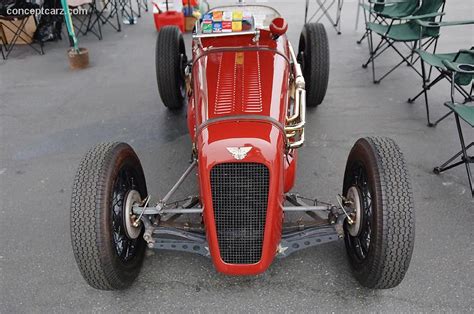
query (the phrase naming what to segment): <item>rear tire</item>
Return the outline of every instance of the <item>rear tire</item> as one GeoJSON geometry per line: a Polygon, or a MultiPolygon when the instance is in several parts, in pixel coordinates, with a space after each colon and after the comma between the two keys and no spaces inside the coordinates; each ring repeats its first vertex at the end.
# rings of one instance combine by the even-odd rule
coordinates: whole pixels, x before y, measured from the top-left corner
{"type": "Polygon", "coordinates": [[[124,224],[124,201],[130,191],[134,190],[139,192],[141,199],[147,197],[147,191],[144,174],[138,157],[130,146],[124,143],[104,143],[92,148],[84,157],[77,171],[73,185],[70,218],[72,247],[78,267],[87,283],[96,289],[107,290],[123,289],[128,287],[138,275],[143,261],[146,245],[143,239],[143,229],[137,239],[131,239],[127,236],[124,224]]]}
{"type": "Polygon", "coordinates": [[[306,95],[306,105],[309,107],[315,107],[321,104],[326,94],[328,84],[329,76],[330,59],[329,54],[329,45],[326,31],[324,25],[319,23],[309,23],[304,26],[300,36],[298,51],[298,61],[301,65],[305,81],[306,95]]]}
{"type": "Polygon", "coordinates": [[[361,216],[354,219],[359,219],[360,229],[354,234],[354,224],[350,226],[346,220],[344,224],[344,233],[346,248],[353,273],[356,278],[364,287],[382,289],[395,287],[402,281],[408,269],[413,251],[415,230],[415,217],[411,187],[403,155],[395,142],[388,138],[370,137],[361,139],[356,142],[349,155],[344,176],[343,195],[354,195],[355,190],[359,192],[359,196],[360,202],[361,216]]]}
{"type": "Polygon", "coordinates": [[[185,75],[184,71],[187,63],[187,59],[183,37],[179,29],[174,26],[164,26],[158,33],[156,45],[155,56],[156,74],[159,93],[164,104],[168,109],[175,110],[182,108],[186,101],[186,90],[185,75]]]}

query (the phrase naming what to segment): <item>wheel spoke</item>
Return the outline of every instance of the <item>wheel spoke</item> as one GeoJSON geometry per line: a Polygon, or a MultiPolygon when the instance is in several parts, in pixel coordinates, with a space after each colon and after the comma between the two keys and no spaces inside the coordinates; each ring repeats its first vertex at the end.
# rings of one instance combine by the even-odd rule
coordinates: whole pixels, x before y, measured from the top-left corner
{"type": "Polygon", "coordinates": [[[117,255],[125,262],[134,256],[136,249],[136,244],[137,239],[131,239],[126,236],[124,225],[124,201],[128,191],[136,189],[136,182],[135,177],[130,169],[121,169],[115,182],[111,209],[112,219],[113,241],[117,255]]]}
{"type": "Polygon", "coordinates": [[[362,224],[360,233],[355,237],[346,232],[346,236],[350,247],[351,247],[355,258],[360,262],[367,258],[370,248],[371,227],[372,211],[372,204],[371,193],[368,182],[366,170],[361,163],[354,165],[352,171],[351,182],[350,186],[355,186],[358,190],[360,192],[362,204],[362,217],[359,218],[362,219],[362,224]]]}

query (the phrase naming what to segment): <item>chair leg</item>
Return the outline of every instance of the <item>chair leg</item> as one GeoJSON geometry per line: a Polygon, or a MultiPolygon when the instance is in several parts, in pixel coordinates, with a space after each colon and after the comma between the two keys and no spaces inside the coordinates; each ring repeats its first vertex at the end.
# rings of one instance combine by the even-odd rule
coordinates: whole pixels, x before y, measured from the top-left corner
{"type": "MultiPolygon", "coordinates": [[[[44,55],[44,43],[43,41],[39,41],[40,50],[40,54],[43,55],[44,55]]],[[[37,20],[36,16],[33,16],[34,22],[37,29],[38,26],[38,18],[37,20]]],[[[34,38],[33,39],[34,41],[34,38]]]]}
{"type": "Polygon", "coordinates": [[[118,0],[110,0],[105,3],[105,4],[100,11],[98,11],[97,23],[101,23],[103,25],[107,24],[107,23],[118,32],[122,31],[121,30],[121,23],[119,11],[119,5],[118,0]],[[109,10],[107,15],[105,15],[109,6],[111,10],[109,10]],[[116,20],[116,26],[113,21],[114,17],[116,20]]]}
{"type": "Polygon", "coordinates": [[[141,18],[141,9],[140,0],[136,0],[137,5],[138,9],[138,18],[141,18]]]}
{"type": "MultiPolygon", "coordinates": [[[[99,12],[97,8],[95,1],[93,4],[93,12],[90,17],[89,20],[89,25],[91,21],[93,14],[96,18],[96,21],[98,21],[99,12]]],[[[98,30],[99,40],[102,40],[103,38],[102,32],[101,25],[100,23],[96,23],[98,30]]]]}
{"type": "Polygon", "coordinates": [[[465,103],[469,102],[474,101],[474,82],[471,83],[471,88],[469,93],[467,97],[465,99],[464,103],[465,103]]]}
{"type": "MultiPolygon", "coordinates": [[[[425,104],[426,108],[427,116],[427,123],[429,127],[434,127],[438,125],[442,121],[448,117],[454,112],[450,111],[442,116],[433,123],[430,120],[429,103],[428,96],[427,92],[435,85],[445,77],[452,85],[452,80],[450,76],[440,71],[440,73],[434,80],[430,82],[426,76],[426,70],[425,63],[421,59],[422,79],[423,83],[422,86],[422,90],[414,97],[407,100],[408,103],[412,103],[422,95],[424,95],[425,104]]],[[[454,88],[466,99],[466,103],[468,101],[469,95],[467,91],[462,88],[464,87],[454,84],[454,88]]]]}
{"type": "Polygon", "coordinates": [[[450,111],[444,115],[437,120],[433,123],[432,122],[432,127],[435,127],[441,122],[452,114],[454,113],[451,111],[450,111]]]}
{"type": "MultiPolygon", "coordinates": [[[[469,184],[471,191],[472,196],[474,197],[474,189],[473,185],[474,181],[472,175],[470,167],[470,163],[474,163],[474,157],[468,155],[467,152],[467,147],[466,147],[460,122],[459,116],[457,114],[455,115],[456,123],[460,140],[461,147],[463,155],[463,160],[465,164],[469,184]]],[[[471,147],[474,143],[473,141],[472,143],[467,146],[471,147]]]]}
{"type": "Polygon", "coordinates": [[[13,33],[13,36],[10,42],[11,43],[6,44],[5,47],[6,52],[5,57],[5,59],[8,59],[8,57],[15,46],[18,39],[21,38],[21,33],[27,22],[27,19],[22,19],[19,26],[14,30],[4,24],[3,24],[7,29],[13,33]]]}
{"type": "Polygon", "coordinates": [[[43,47],[43,43],[39,42],[39,49],[33,45],[36,44],[32,36],[26,33],[24,29],[28,21],[32,16],[30,16],[20,19],[20,25],[13,29],[4,24],[1,25],[14,34],[10,42],[2,41],[2,44],[5,49],[5,52],[2,51],[2,57],[6,60],[14,48],[18,40],[21,39],[28,44],[28,46],[37,52],[38,54],[43,55],[44,53],[43,47]]]}
{"type": "MultiPolygon", "coordinates": [[[[369,33],[368,35],[367,23],[370,21],[371,14],[369,11],[369,17],[367,17],[367,13],[365,9],[363,11],[364,22],[366,27],[365,31],[363,35],[356,43],[360,45],[364,39],[368,38],[369,33]]],[[[366,0],[359,0],[358,4],[358,8],[356,26],[356,31],[358,27],[359,13],[361,5],[365,3],[363,2],[366,0]]]]}
{"type": "MultiPolygon", "coordinates": [[[[363,2],[363,0],[358,0],[357,10],[356,15],[355,30],[357,30],[359,25],[360,9],[360,7],[363,2]]],[[[358,43],[360,44],[359,40],[358,43]]]]}
{"type": "Polygon", "coordinates": [[[111,0],[114,1],[115,12],[117,21],[118,28],[117,31],[120,32],[121,32],[121,22],[119,12],[119,8],[117,2],[118,1],[120,0],[111,0]]]}
{"type": "Polygon", "coordinates": [[[461,146],[461,150],[440,166],[433,169],[434,174],[439,174],[443,172],[461,165],[465,164],[469,184],[472,196],[474,197],[474,181],[470,167],[470,163],[474,163],[474,156],[469,156],[467,152],[470,148],[474,146],[474,142],[472,142],[466,146],[463,134],[459,117],[456,113],[455,118],[459,137],[461,146]],[[460,157],[462,159],[454,163],[452,162],[455,160],[460,157]]]}
{"type": "MultiPolygon", "coordinates": [[[[414,52],[417,46],[418,42],[419,41],[416,41],[414,42],[412,47],[410,47],[411,52],[410,63],[413,64],[413,61],[415,53],[414,52]]],[[[409,66],[409,64],[406,65],[409,66]]]]}
{"type": "Polygon", "coordinates": [[[422,73],[419,72],[409,60],[409,59],[412,55],[414,53],[412,50],[408,56],[405,56],[395,47],[394,42],[389,41],[391,40],[386,39],[387,42],[389,46],[393,48],[394,50],[402,59],[400,62],[387,72],[378,79],[377,78],[376,80],[374,76],[374,83],[378,84],[385,78],[404,63],[408,63],[406,64],[411,67],[420,77],[423,77],[422,73]]]}
{"type": "MultiPolygon", "coordinates": [[[[426,86],[426,90],[430,90],[432,86],[436,84],[438,82],[443,78],[444,78],[444,75],[441,73],[436,79],[431,82],[430,83],[430,84],[426,86]]],[[[413,97],[408,99],[408,101],[409,103],[413,103],[417,99],[424,93],[425,89],[424,86],[423,88],[417,95],[413,97]]],[[[426,83],[428,82],[427,80],[426,83]]]]}
{"type": "MultiPolygon", "coordinates": [[[[372,31],[369,31],[369,43],[370,55],[372,59],[371,64],[373,81],[375,84],[375,60],[374,56],[375,52],[373,49],[373,36],[372,31]]],[[[380,44],[379,45],[380,47],[380,44]]]]}
{"type": "Polygon", "coordinates": [[[360,45],[365,38],[367,38],[368,34],[368,31],[366,30],[361,38],[359,40],[358,39],[356,43],[360,45]]]}
{"type": "MultiPolygon", "coordinates": [[[[1,40],[0,45],[0,51],[2,55],[2,59],[5,60],[6,60],[5,54],[3,50],[3,47],[6,46],[6,43],[4,38],[2,36],[0,39],[1,40]]],[[[0,29],[2,26],[1,21],[0,23],[0,29]]]]}
{"type": "Polygon", "coordinates": [[[102,40],[102,36],[101,27],[100,23],[98,22],[99,16],[99,12],[97,9],[95,2],[92,2],[89,6],[87,15],[82,21],[81,19],[81,23],[79,31],[81,31],[84,26],[86,30],[81,32],[85,35],[89,32],[90,32],[94,35],[100,40],[102,40]],[[96,18],[93,20],[94,15],[96,18]]]}
{"type": "Polygon", "coordinates": [[[429,103],[428,99],[426,81],[426,76],[425,63],[422,59],[421,61],[422,74],[423,86],[423,91],[425,103],[427,118],[427,124],[429,127],[433,127],[434,126],[431,122],[430,120],[429,103]]]}
{"type": "Polygon", "coordinates": [[[305,14],[305,23],[312,21],[314,19],[315,23],[319,22],[322,18],[326,17],[329,22],[330,22],[332,27],[333,27],[339,36],[341,34],[340,27],[340,12],[342,8],[342,0],[316,0],[318,8],[314,14],[309,18],[307,16],[307,12],[309,5],[309,1],[306,1],[305,14]],[[336,7],[337,5],[336,22],[330,14],[329,11],[336,3],[336,7]],[[316,17],[319,15],[317,19],[316,17]]]}
{"type": "MultiPolygon", "coordinates": [[[[435,54],[437,50],[438,42],[438,38],[436,38],[433,50],[433,54],[435,54]]],[[[430,80],[432,72],[432,68],[433,68],[431,65],[428,77],[428,81],[430,80]]]]}

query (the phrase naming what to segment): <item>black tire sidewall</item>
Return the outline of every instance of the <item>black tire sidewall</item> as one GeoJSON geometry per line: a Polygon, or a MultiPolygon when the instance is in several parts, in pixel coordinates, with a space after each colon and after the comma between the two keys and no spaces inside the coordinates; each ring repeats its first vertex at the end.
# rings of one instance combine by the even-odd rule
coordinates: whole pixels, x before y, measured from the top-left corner
{"type": "Polygon", "coordinates": [[[382,190],[380,182],[380,175],[378,169],[379,165],[373,149],[368,141],[364,140],[359,140],[354,146],[349,155],[344,177],[343,191],[343,195],[347,195],[348,190],[352,186],[351,177],[352,168],[359,163],[366,170],[368,184],[372,199],[371,236],[369,249],[367,257],[360,263],[350,252],[351,248],[345,236],[345,243],[349,258],[350,264],[357,279],[362,282],[368,282],[372,281],[371,277],[376,278],[374,271],[374,265],[378,262],[377,259],[382,255],[383,239],[383,222],[382,190]]]}
{"type": "Polygon", "coordinates": [[[135,171],[137,181],[138,191],[143,200],[147,195],[147,191],[144,174],[139,160],[131,147],[125,144],[119,144],[113,148],[110,162],[106,166],[105,179],[103,183],[105,188],[103,194],[107,197],[102,198],[96,209],[99,219],[96,220],[97,228],[100,231],[96,238],[101,245],[100,257],[102,264],[106,266],[108,270],[113,272],[115,276],[122,284],[118,288],[122,288],[127,286],[137,277],[143,261],[146,248],[146,244],[142,237],[143,230],[138,238],[135,256],[127,262],[123,262],[116,253],[113,240],[112,231],[112,217],[111,213],[114,183],[122,167],[129,167],[135,171]]]}
{"type": "Polygon", "coordinates": [[[298,56],[302,50],[304,53],[304,58],[303,74],[305,81],[306,95],[307,99],[306,104],[309,107],[316,107],[321,104],[325,96],[327,90],[329,75],[330,58],[329,53],[329,44],[324,25],[317,23],[308,23],[310,24],[305,24],[301,33],[298,49],[298,56]]]}
{"type": "Polygon", "coordinates": [[[158,33],[155,51],[155,62],[157,83],[160,96],[165,106],[171,110],[177,110],[183,107],[186,102],[186,94],[182,95],[180,88],[186,88],[180,55],[184,53],[184,58],[187,59],[183,36],[177,27],[173,26],[164,26],[158,33]]]}

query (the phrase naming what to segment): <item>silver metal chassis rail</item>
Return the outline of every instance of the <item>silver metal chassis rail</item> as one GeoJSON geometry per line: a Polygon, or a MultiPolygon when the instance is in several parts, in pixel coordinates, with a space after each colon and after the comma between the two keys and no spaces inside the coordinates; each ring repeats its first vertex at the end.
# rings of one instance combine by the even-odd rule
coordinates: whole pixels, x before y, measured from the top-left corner
{"type": "Polygon", "coordinates": [[[309,228],[305,230],[288,233],[284,233],[281,240],[276,257],[279,258],[283,258],[287,257],[291,254],[300,250],[335,241],[340,239],[341,237],[336,230],[335,226],[328,226],[324,227],[315,227],[309,228]]]}
{"type": "MultiPolygon", "coordinates": [[[[172,196],[197,165],[197,161],[193,160],[189,166],[175,184],[165,196],[156,206],[147,206],[148,201],[143,205],[132,206],[133,213],[138,216],[144,227],[143,237],[150,249],[181,251],[198,254],[206,257],[210,257],[209,247],[207,241],[204,227],[198,224],[191,228],[187,223],[178,225],[173,219],[184,214],[202,214],[204,209],[200,207],[195,207],[200,200],[190,197],[187,202],[180,207],[168,208],[167,203],[172,196]]],[[[344,232],[342,226],[344,220],[347,216],[346,209],[334,205],[314,200],[312,206],[305,203],[300,195],[288,193],[284,198],[294,206],[283,206],[283,212],[304,212],[314,219],[307,224],[299,222],[284,224],[284,230],[275,256],[281,258],[286,257],[295,252],[303,249],[338,240],[343,237],[344,232]]]]}
{"type": "Polygon", "coordinates": [[[167,250],[182,251],[190,253],[198,254],[206,257],[210,257],[210,254],[206,238],[206,236],[202,234],[180,230],[174,228],[164,227],[157,227],[153,232],[152,236],[154,240],[149,248],[160,250],[167,250]],[[169,237],[173,235],[174,239],[169,237]]]}

